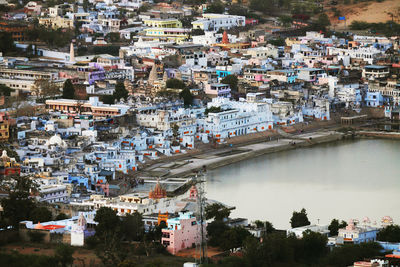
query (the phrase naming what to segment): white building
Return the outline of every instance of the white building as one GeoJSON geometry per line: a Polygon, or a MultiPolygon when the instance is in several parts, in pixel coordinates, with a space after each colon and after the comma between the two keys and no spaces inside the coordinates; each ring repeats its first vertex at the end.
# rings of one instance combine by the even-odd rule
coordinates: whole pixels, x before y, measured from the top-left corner
{"type": "Polygon", "coordinates": [[[203,18],[197,20],[192,22],[193,29],[202,29],[205,31],[217,31],[220,29],[229,29],[235,27],[245,26],[245,17],[243,16],[230,15],[220,14],[206,13],[202,15],[203,18]]]}
{"type": "Polygon", "coordinates": [[[260,103],[248,102],[244,100],[240,101],[232,101],[228,99],[219,97],[220,98],[214,98],[212,102],[208,103],[208,108],[215,107],[220,107],[222,111],[218,112],[209,113],[207,118],[202,121],[204,132],[212,136],[221,142],[226,138],[264,131],[272,129],[273,125],[272,114],[269,105],[266,103],[260,103]]]}

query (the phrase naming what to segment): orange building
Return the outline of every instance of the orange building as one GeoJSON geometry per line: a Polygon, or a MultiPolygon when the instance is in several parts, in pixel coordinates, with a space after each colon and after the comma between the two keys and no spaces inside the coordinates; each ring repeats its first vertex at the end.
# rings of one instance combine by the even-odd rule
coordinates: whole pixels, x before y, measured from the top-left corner
{"type": "Polygon", "coordinates": [[[23,24],[13,23],[12,23],[5,21],[0,21],[0,32],[7,32],[11,33],[12,37],[14,41],[24,41],[25,39],[25,32],[28,28],[28,26],[23,24]]]}

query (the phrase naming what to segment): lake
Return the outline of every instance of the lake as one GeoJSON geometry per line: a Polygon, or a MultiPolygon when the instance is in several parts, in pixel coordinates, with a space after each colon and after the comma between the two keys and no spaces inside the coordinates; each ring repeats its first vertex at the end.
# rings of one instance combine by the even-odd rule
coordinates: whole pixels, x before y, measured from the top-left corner
{"type": "Polygon", "coordinates": [[[382,217],[388,215],[392,217],[396,223],[400,223],[400,142],[393,140],[382,140],[363,139],[359,140],[343,141],[265,155],[216,169],[208,171],[205,189],[208,197],[236,207],[230,217],[242,217],[247,218],[251,221],[257,219],[271,221],[276,228],[285,229],[290,227],[289,222],[293,211],[306,208],[311,223],[327,224],[334,218],[348,220],[352,218],[361,220],[366,216],[379,224],[382,217]]]}

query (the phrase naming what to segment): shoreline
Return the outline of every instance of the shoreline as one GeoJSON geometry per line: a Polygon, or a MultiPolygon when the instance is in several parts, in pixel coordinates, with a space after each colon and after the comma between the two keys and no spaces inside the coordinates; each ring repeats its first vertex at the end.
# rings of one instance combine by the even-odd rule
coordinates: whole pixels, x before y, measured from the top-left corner
{"type": "Polygon", "coordinates": [[[338,141],[349,137],[353,138],[356,136],[334,131],[315,131],[317,132],[303,134],[271,141],[263,142],[235,147],[229,149],[224,151],[213,151],[195,156],[185,164],[174,169],[170,169],[168,174],[164,177],[183,177],[188,176],[204,168],[210,170],[236,163],[245,160],[257,157],[262,155],[291,150],[299,148],[310,147],[320,144],[328,143],[338,141]]]}

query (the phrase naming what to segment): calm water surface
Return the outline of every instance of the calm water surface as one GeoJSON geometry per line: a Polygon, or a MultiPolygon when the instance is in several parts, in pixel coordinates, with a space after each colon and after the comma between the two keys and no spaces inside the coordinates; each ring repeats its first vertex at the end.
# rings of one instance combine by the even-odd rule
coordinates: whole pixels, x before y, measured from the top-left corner
{"type": "Polygon", "coordinates": [[[207,197],[237,207],[232,213],[232,217],[243,217],[252,220],[258,219],[271,221],[276,228],[288,228],[291,215],[294,210],[299,210],[304,207],[308,213],[311,223],[329,223],[332,218],[344,219],[369,217],[373,221],[380,222],[381,216],[390,215],[396,223],[400,223],[400,141],[384,140],[367,140],[346,141],[322,145],[311,148],[307,148],[270,154],[209,171],[206,185],[207,197]]]}

